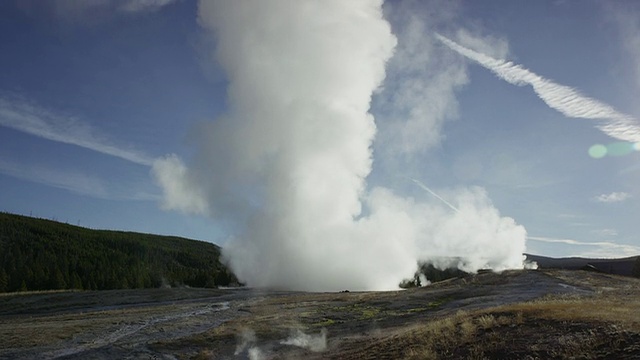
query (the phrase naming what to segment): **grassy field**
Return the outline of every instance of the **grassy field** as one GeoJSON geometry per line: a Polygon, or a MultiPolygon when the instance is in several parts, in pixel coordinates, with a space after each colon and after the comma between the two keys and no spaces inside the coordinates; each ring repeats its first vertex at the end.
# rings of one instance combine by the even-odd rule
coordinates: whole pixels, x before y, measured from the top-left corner
{"type": "Polygon", "coordinates": [[[422,288],[388,292],[308,293],[243,289],[236,290],[159,289],[104,292],[43,293],[0,297],[0,358],[13,359],[102,359],[107,358],[140,359],[447,359],[455,358],[474,359],[508,358],[513,359],[611,359],[640,357],[640,283],[637,279],[579,271],[508,271],[501,274],[486,273],[453,279],[422,288]]]}
{"type": "Polygon", "coordinates": [[[513,359],[623,359],[640,357],[640,300],[637,280],[583,272],[565,272],[552,273],[563,285],[580,286],[583,290],[576,293],[550,294],[530,301],[504,305],[470,312],[462,310],[454,314],[423,324],[413,326],[392,338],[381,342],[377,347],[387,353],[403,354],[397,358],[414,359],[428,359],[451,358],[480,359],[508,358],[513,359]]]}

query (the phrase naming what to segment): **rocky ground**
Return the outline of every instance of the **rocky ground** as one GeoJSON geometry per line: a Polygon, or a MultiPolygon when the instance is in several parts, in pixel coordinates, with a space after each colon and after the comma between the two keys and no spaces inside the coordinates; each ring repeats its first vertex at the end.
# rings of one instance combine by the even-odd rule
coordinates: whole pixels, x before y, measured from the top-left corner
{"type": "Polygon", "coordinates": [[[10,294],[0,295],[0,359],[343,359],[506,358],[534,359],[565,358],[640,358],[640,282],[636,279],[577,271],[559,271],[547,272],[530,270],[479,274],[443,282],[417,289],[387,292],[310,293],[241,289],[230,290],[168,289],[10,294]]]}

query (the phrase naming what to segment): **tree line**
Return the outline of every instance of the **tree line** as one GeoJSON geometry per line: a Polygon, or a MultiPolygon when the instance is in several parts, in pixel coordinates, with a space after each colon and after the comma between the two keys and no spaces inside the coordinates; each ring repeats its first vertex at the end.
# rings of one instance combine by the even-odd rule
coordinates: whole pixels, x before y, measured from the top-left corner
{"type": "Polygon", "coordinates": [[[8,292],[34,290],[55,290],[64,289],[97,290],[137,288],[150,288],[166,286],[216,287],[238,284],[237,278],[220,260],[220,247],[210,243],[176,237],[118,231],[94,230],[48,220],[0,212],[0,292],[8,292]]]}
{"type": "Polygon", "coordinates": [[[402,288],[410,288],[428,285],[422,283],[422,278],[426,279],[431,283],[438,282],[453,278],[464,277],[470,274],[454,267],[450,267],[442,269],[437,267],[430,263],[426,262],[418,262],[418,269],[412,278],[401,281],[399,285],[402,288]]]}
{"type": "MultiPolygon", "coordinates": [[[[402,280],[399,285],[402,288],[411,288],[427,285],[422,283],[422,279],[426,279],[431,283],[442,281],[453,278],[465,277],[470,274],[454,267],[443,268],[437,267],[428,262],[418,262],[418,269],[412,278],[402,280]]],[[[591,265],[585,266],[579,268],[574,265],[573,270],[599,271],[600,272],[621,275],[630,275],[633,277],[640,278],[640,256],[625,259],[621,259],[626,263],[625,266],[632,265],[631,274],[624,272],[616,272],[610,267],[607,271],[591,265]],[[627,261],[631,262],[630,265],[627,261]]],[[[544,269],[562,269],[567,268],[557,265],[545,265],[544,269]]]]}

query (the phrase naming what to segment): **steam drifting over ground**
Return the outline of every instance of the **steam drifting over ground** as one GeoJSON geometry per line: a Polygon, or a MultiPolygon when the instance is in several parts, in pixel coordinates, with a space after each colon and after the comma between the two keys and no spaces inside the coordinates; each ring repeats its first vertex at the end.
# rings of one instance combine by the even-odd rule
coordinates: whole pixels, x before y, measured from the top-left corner
{"type": "MultiPolygon", "coordinates": [[[[459,266],[468,272],[486,267],[501,269],[522,267],[526,233],[513,219],[501,216],[482,188],[461,189],[441,194],[458,212],[429,197],[422,201],[399,195],[397,191],[383,187],[367,188],[366,179],[373,167],[372,145],[376,134],[376,123],[369,111],[372,95],[385,79],[385,65],[393,55],[397,40],[383,16],[380,0],[324,1],[277,0],[248,2],[202,1],[199,8],[199,24],[217,39],[216,58],[229,76],[228,114],[199,128],[197,155],[187,163],[173,155],[157,161],[152,168],[157,180],[165,191],[165,207],[210,216],[226,224],[233,236],[225,246],[225,254],[237,275],[250,286],[271,286],[310,290],[367,289],[376,290],[397,288],[400,279],[413,275],[417,261],[432,257],[451,256],[465,259],[459,266]]],[[[420,126],[426,139],[436,139],[440,127],[420,126]]]]}
{"type": "Polygon", "coordinates": [[[299,330],[295,330],[287,340],[281,341],[281,344],[295,346],[307,349],[313,352],[321,352],[326,350],[327,346],[327,332],[325,328],[323,328],[319,335],[313,335],[307,334],[299,330]]]}

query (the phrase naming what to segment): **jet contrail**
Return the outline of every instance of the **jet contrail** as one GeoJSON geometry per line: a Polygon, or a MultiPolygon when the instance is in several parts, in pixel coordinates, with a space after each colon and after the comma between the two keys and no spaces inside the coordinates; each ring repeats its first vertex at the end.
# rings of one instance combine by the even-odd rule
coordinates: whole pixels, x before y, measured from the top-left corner
{"type": "Polygon", "coordinates": [[[454,211],[460,214],[460,210],[433,191],[429,188],[423,183],[418,180],[414,179],[410,179],[420,187],[441,201],[454,211]]]}
{"type": "Polygon", "coordinates": [[[448,47],[491,71],[500,78],[514,85],[523,86],[528,84],[532,86],[536,94],[550,107],[558,111],[567,117],[606,120],[596,127],[609,136],[623,141],[640,142],[640,124],[631,116],[617,111],[612,107],[595,99],[583,95],[577,90],[567,86],[561,85],[540,76],[519,65],[503,60],[494,58],[467,48],[439,34],[435,34],[436,38],[448,47]]]}
{"type": "Polygon", "coordinates": [[[8,100],[0,97],[0,125],[9,128],[49,140],[78,146],[104,154],[117,157],[137,164],[151,166],[155,160],[132,150],[127,150],[117,145],[111,144],[95,135],[95,131],[88,124],[80,122],[72,118],[64,118],[47,110],[20,100],[8,100]]]}

